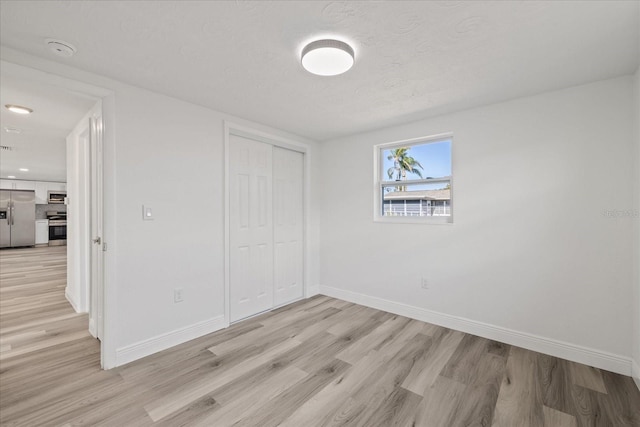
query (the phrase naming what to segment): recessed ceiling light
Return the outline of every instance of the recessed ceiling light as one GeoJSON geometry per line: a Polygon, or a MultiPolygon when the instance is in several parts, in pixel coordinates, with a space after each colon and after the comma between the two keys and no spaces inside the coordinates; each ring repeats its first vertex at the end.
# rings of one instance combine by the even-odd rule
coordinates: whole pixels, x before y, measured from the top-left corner
{"type": "Polygon", "coordinates": [[[68,58],[74,55],[77,51],[76,47],[70,43],[62,40],[56,39],[46,39],[45,42],[48,48],[55,54],[62,57],[68,58]]]}
{"type": "Polygon", "coordinates": [[[27,172],[30,170],[27,168],[20,168],[18,169],[22,172],[27,172]]]}
{"type": "Polygon", "coordinates": [[[12,127],[4,127],[5,132],[10,133],[20,134],[22,131],[23,130],[18,128],[12,127]]]}
{"type": "Polygon", "coordinates": [[[309,72],[317,75],[326,76],[332,76],[341,74],[349,70],[354,65],[354,51],[348,44],[337,40],[324,39],[315,41],[304,47],[301,57],[302,65],[309,72]]]}
{"type": "Polygon", "coordinates": [[[18,114],[30,114],[34,111],[33,110],[29,108],[17,105],[9,104],[5,105],[5,106],[8,110],[18,114]]]}
{"type": "Polygon", "coordinates": [[[7,178],[11,179],[15,179],[16,177],[12,175],[8,175],[7,178]]]}

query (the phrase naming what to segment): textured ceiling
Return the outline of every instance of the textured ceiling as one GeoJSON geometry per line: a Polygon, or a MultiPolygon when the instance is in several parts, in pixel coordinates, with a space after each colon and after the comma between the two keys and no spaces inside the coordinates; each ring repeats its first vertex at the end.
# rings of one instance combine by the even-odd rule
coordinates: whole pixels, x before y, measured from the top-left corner
{"type": "Polygon", "coordinates": [[[639,62],[639,1],[530,1],[526,2],[442,1],[423,2],[223,1],[105,1],[1,1],[0,41],[3,45],[40,56],[315,139],[321,140],[414,120],[419,118],[634,72],[639,62]],[[351,43],[356,53],[356,67],[339,77],[318,77],[302,70],[298,56],[305,42],[332,36],[351,43]],[[53,56],[44,46],[45,37],[63,39],[77,46],[79,52],[70,60],[53,56]]]}
{"type": "Polygon", "coordinates": [[[79,121],[91,108],[97,100],[53,86],[35,83],[19,76],[9,75],[4,69],[0,79],[0,105],[4,106],[0,109],[0,141],[1,145],[12,147],[12,151],[2,151],[0,158],[1,177],[5,178],[9,175],[16,176],[16,179],[53,181],[66,181],[66,137],[79,121]],[[3,107],[7,104],[17,104],[31,108],[35,111],[29,116],[12,113],[3,107]],[[4,127],[18,128],[22,131],[18,134],[5,132],[4,127]],[[29,172],[22,172],[18,168],[28,168],[29,172]]]}

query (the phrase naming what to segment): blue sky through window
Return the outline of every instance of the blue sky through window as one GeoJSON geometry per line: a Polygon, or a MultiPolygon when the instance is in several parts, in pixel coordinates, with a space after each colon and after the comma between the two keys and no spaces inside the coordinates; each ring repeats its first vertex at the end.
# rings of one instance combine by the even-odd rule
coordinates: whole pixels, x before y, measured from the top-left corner
{"type": "MultiPolygon", "coordinates": [[[[435,178],[447,176],[451,176],[451,140],[441,141],[410,146],[407,154],[417,160],[424,167],[421,171],[423,178],[435,178]]],[[[394,161],[387,158],[394,149],[399,147],[395,147],[392,149],[386,149],[382,151],[383,162],[382,179],[389,180],[387,173],[388,169],[394,166],[394,161]]],[[[420,177],[414,174],[407,173],[407,180],[416,179],[420,179],[420,177]]],[[[444,185],[440,184],[437,186],[441,187],[444,185]]]]}

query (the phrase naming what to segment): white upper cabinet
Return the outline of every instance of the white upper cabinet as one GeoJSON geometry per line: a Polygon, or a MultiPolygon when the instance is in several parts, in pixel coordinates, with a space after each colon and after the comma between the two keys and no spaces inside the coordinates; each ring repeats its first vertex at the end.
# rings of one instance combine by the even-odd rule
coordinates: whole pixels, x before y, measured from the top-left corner
{"type": "Polygon", "coordinates": [[[48,187],[49,183],[47,182],[36,182],[35,194],[36,204],[47,204],[48,194],[48,187]]]}
{"type": "Polygon", "coordinates": [[[48,200],[48,192],[53,191],[66,192],[66,183],[62,182],[52,182],[30,181],[26,181],[7,179],[0,179],[0,189],[19,190],[35,190],[36,204],[47,204],[48,200]]]}
{"type": "Polygon", "coordinates": [[[35,190],[35,181],[25,181],[9,179],[2,179],[0,182],[0,188],[3,189],[29,190],[35,190]]]}
{"type": "Polygon", "coordinates": [[[49,186],[49,191],[61,191],[65,192],[66,190],[66,183],[62,182],[47,182],[47,183],[49,186]]]}

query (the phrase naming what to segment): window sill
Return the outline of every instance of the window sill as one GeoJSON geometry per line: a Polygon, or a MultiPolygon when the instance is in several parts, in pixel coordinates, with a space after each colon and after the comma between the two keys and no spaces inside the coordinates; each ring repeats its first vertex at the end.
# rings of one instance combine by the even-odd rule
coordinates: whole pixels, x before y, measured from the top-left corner
{"type": "Polygon", "coordinates": [[[402,217],[400,216],[396,217],[392,217],[374,216],[374,222],[380,223],[399,224],[408,224],[431,225],[453,225],[453,217],[402,217]]]}

